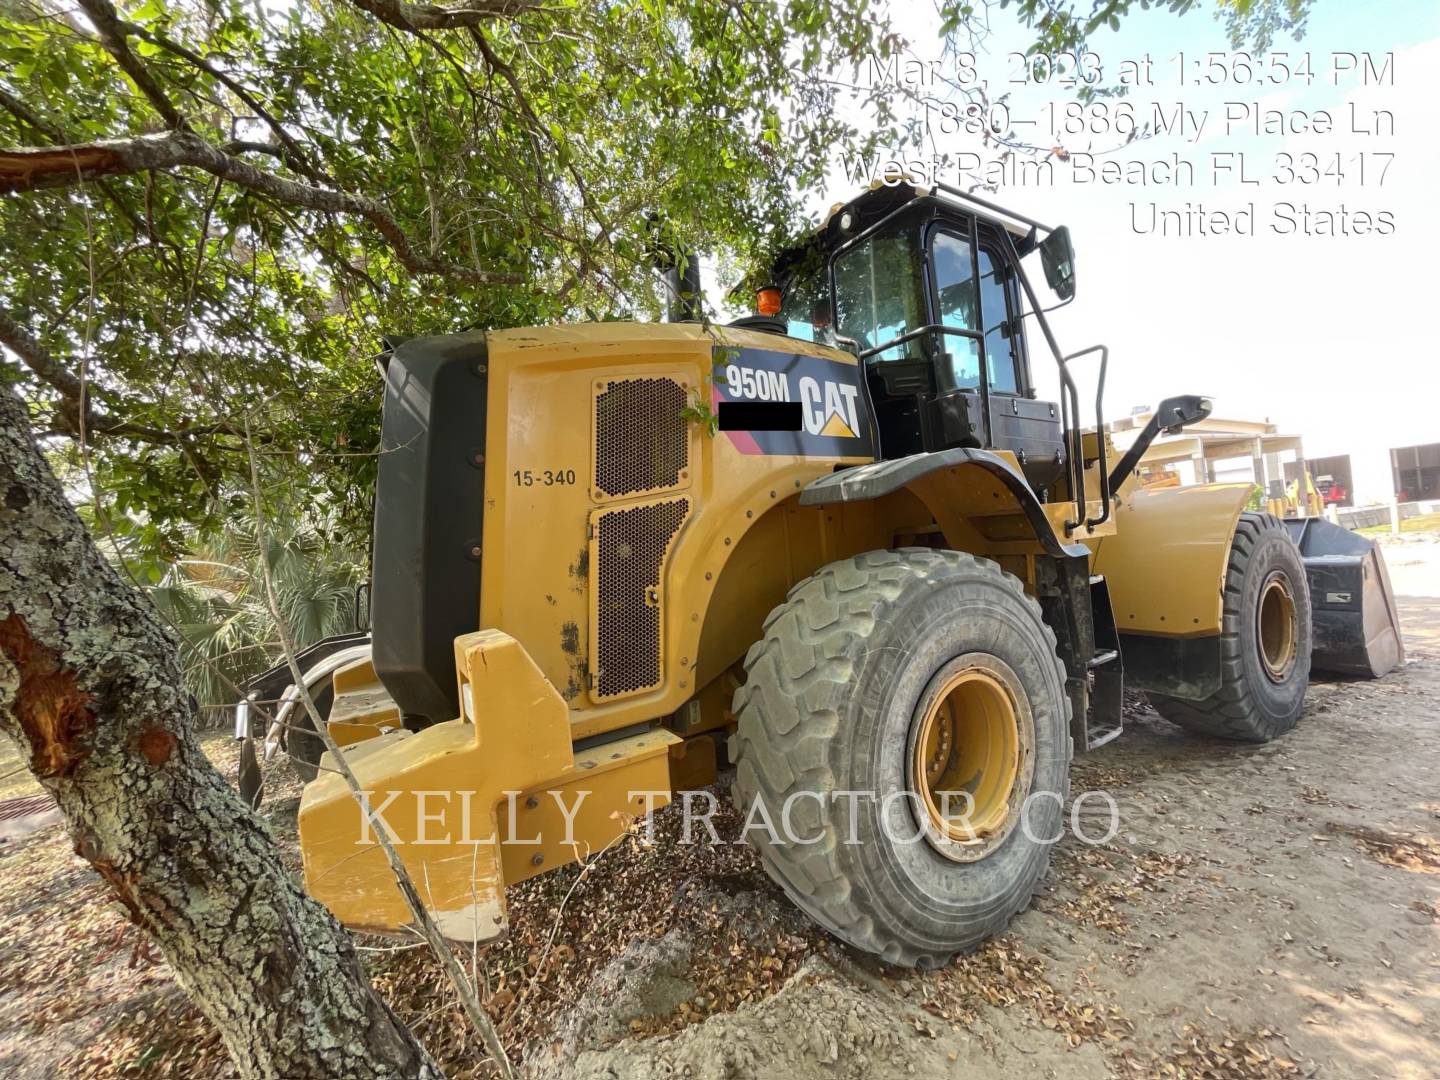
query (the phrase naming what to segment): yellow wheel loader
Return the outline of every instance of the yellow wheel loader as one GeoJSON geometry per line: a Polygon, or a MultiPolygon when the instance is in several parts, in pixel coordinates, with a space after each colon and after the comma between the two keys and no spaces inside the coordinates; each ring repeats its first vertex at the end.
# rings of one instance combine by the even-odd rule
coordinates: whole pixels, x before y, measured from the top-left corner
{"type": "MultiPolygon", "coordinates": [[[[1244,511],[1249,484],[1144,491],[1132,471],[1151,440],[1207,416],[1206,398],[1171,397],[1123,458],[1103,433],[1104,347],[1066,355],[1055,341],[1030,263],[1063,304],[1075,295],[1069,235],[954,188],[878,187],[835,209],[809,243],[781,258],[753,316],[724,327],[688,321],[557,326],[406,340],[386,355],[369,652],[322,655],[328,725],[445,933],[458,941],[487,941],[505,930],[504,886],[603,850],[638,817],[734,765],[733,795],[766,869],[796,904],[841,940],[900,964],[936,964],[1003,928],[1028,902],[1063,831],[1071,758],[1121,734],[1123,685],[1145,691],[1162,715],[1202,735],[1262,742],[1288,732],[1301,713],[1312,664],[1379,676],[1402,659],[1384,563],[1368,544],[1314,520],[1296,537],[1275,517],[1244,511]],[[1060,401],[1039,400],[1031,372],[1041,354],[1059,370],[1060,401]],[[1087,419],[1072,370],[1093,363],[1100,391],[1087,419]]],[[[393,933],[410,919],[364,816],[340,777],[322,760],[300,803],[299,826],[307,887],[349,926],[393,933]]],[[[310,722],[292,708],[292,731],[310,722]]]]}

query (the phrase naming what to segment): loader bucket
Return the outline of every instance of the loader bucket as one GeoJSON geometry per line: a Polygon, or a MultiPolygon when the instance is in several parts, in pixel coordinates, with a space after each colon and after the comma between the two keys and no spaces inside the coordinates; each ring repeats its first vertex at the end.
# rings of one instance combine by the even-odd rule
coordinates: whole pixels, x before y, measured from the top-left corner
{"type": "Polygon", "coordinates": [[[1381,551],[1373,541],[1320,518],[1286,520],[1285,525],[1300,549],[1306,569],[1311,599],[1313,631],[1312,666],[1319,670],[1376,679],[1404,662],[1404,653],[1395,601],[1381,551]]]}

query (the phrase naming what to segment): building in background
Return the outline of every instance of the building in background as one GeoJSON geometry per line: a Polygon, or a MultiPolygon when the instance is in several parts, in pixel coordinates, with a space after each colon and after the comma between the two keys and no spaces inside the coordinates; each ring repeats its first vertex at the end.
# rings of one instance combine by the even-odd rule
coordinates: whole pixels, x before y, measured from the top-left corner
{"type": "MultiPolygon", "coordinates": [[[[1137,473],[1147,486],[1184,486],[1193,484],[1243,482],[1259,485],[1268,508],[1282,516],[1308,516],[1322,514],[1327,507],[1388,506],[1392,500],[1403,504],[1440,502],[1440,441],[1388,449],[1390,483],[1388,492],[1373,482],[1356,498],[1355,473],[1373,474],[1383,469],[1385,450],[1363,449],[1307,459],[1301,435],[1281,433],[1273,422],[1211,416],[1176,435],[1159,437],[1141,458],[1137,473]]],[[[1137,408],[1130,416],[1106,425],[1118,449],[1124,451],[1152,417],[1149,408],[1137,408]]]]}
{"type": "Polygon", "coordinates": [[[1309,468],[1315,484],[1325,506],[1350,507],[1354,505],[1354,484],[1349,453],[1323,457],[1309,458],[1309,468]]]}
{"type": "Polygon", "coordinates": [[[1440,500],[1440,443],[1425,444],[1390,449],[1390,457],[1395,496],[1399,502],[1440,500]]]}

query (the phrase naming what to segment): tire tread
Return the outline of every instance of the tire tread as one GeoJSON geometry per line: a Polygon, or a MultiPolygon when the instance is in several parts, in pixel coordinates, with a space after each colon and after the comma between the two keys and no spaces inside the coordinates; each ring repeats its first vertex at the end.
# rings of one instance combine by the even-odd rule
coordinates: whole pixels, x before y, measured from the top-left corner
{"type": "MultiPolygon", "coordinates": [[[[801,791],[834,791],[840,787],[828,761],[831,743],[846,736],[840,727],[842,704],[878,615],[914,581],[970,572],[992,580],[1028,609],[1044,631],[1061,687],[1066,671],[1056,652],[1055,636],[1019,580],[993,561],[957,551],[923,548],[871,551],[824,567],[789,590],[788,598],[765,619],[765,633],[746,655],[746,680],[734,696],[737,729],[728,746],[737,770],[731,796],[742,811],[757,798],[774,808],[801,791]]],[[[885,917],[848,881],[832,839],[811,845],[755,843],[767,873],[803,911],[846,940],[895,964],[940,964],[951,956],[916,951],[887,932],[885,917]]],[[[1010,910],[994,909],[972,944],[1001,931],[1034,895],[1027,891],[1010,910]]],[[[1069,736],[1070,700],[1062,693],[1066,779],[1061,803],[1068,799],[1068,765],[1074,750],[1069,736]]]]}

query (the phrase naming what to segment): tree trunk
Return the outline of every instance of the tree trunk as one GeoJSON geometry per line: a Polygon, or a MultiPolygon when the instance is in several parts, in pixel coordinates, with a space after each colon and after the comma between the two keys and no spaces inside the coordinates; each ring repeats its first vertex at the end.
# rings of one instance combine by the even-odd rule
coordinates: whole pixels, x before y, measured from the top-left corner
{"type": "Polygon", "coordinates": [[[241,803],[202,753],[193,734],[194,702],[183,686],[176,644],[145,597],[121,581],[96,548],[37,449],[22,407],[9,388],[0,387],[0,726],[28,750],[31,770],[58,801],[78,853],[95,867],[138,925],[158,943],[181,983],[215,1025],[243,1076],[318,1077],[352,1076],[439,1077],[439,1071],[405,1025],[372,991],[348,934],[286,871],[264,823],[241,803]]]}

